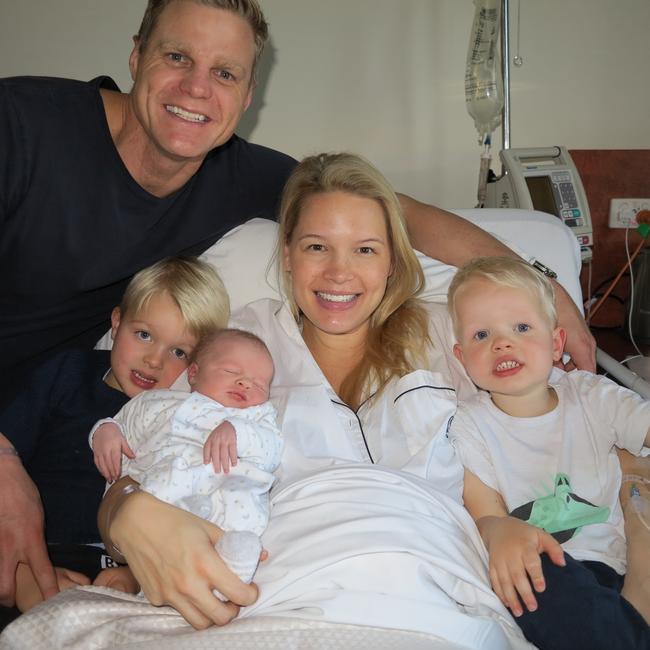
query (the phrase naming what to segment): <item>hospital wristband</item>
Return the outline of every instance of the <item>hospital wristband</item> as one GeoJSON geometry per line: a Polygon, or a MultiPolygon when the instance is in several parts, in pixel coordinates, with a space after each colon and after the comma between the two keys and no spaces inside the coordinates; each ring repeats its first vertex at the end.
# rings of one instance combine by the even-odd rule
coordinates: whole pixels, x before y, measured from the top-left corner
{"type": "Polygon", "coordinates": [[[128,477],[123,477],[120,481],[129,481],[124,485],[116,489],[114,486],[110,488],[113,492],[107,500],[106,495],[100,505],[98,516],[98,523],[99,531],[106,549],[113,559],[121,564],[127,564],[126,559],[117,545],[111,540],[109,531],[111,522],[118,511],[127,499],[134,494],[142,491],[139,484],[128,477]]]}

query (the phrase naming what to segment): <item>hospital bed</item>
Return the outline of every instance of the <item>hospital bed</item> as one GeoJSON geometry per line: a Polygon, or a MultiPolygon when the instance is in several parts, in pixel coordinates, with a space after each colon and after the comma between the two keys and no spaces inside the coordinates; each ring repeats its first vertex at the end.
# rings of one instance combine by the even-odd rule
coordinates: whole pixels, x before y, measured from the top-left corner
{"type": "MultiPolygon", "coordinates": [[[[311,616],[251,616],[237,619],[227,626],[198,632],[193,630],[170,608],[155,608],[133,596],[120,595],[100,588],[82,588],[64,592],[13,623],[0,637],[0,650],[51,650],[55,648],[70,650],[117,648],[124,650],[195,650],[226,647],[230,650],[317,649],[330,650],[359,648],[377,650],[460,650],[471,646],[451,643],[434,634],[414,630],[365,625],[362,619],[353,624],[320,620],[317,611],[311,616]]],[[[511,244],[524,257],[538,259],[556,271],[559,279],[580,309],[582,302],[578,277],[581,264],[579,247],[573,234],[555,218],[543,213],[518,210],[483,210],[454,211],[511,244]]],[[[271,254],[277,231],[277,225],[259,218],[231,231],[203,255],[218,268],[231,297],[233,310],[256,298],[277,297],[277,274],[271,254]]],[[[427,279],[423,298],[434,303],[444,303],[448,284],[456,269],[419,255],[427,279]]],[[[511,648],[533,648],[522,639],[513,638],[511,648]]]]}

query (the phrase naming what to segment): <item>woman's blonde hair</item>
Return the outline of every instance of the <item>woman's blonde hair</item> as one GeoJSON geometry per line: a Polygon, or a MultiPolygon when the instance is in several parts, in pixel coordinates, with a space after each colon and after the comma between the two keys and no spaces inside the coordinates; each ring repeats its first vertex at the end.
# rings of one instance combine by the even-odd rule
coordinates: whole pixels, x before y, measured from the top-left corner
{"type": "MultiPolygon", "coordinates": [[[[414,369],[414,363],[426,360],[426,351],[430,343],[427,314],[417,297],[424,285],[424,275],[409,240],[399,200],[387,181],[380,172],[362,157],[348,153],[323,153],[305,158],[294,170],[287,182],[281,199],[279,235],[277,257],[282,261],[285,244],[290,243],[306,200],[317,193],[343,192],[376,201],[383,209],[391,253],[392,269],[383,299],[371,316],[365,357],[342,384],[340,397],[353,406],[357,406],[368,391],[375,388],[379,394],[391,378],[407,374],[414,369]]],[[[297,321],[301,315],[293,297],[290,272],[281,268],[281,282],[286,299],[297,321]]]]}
{"type": "Polygon", "coordinates": [[[471,279],[483,279],[501,286],[512,288],[521,289],[532,295],[539,305],[542,314],[551,328],[555,328],[557,324],[557,314],[555,304],[554,288],[550,280],[526,262],[520,259],[512,257],[486,257],[475,259],[463,266],[455,275],[448,290],[448,307],[455,333],[459,336],[459,322],[456,306],[458,297],[471,279]]]}
{"type": "Polygon", "coordinates": [[[178,307],[189,331],[199,339],[217,329],[226,327],[230,314],[229,297],[221,279],[214,268],[206,262],[193,258],[174,257],[161,260],[135,274],[127,287],[120,305],[120,314],[136,313],[147,306],[153,296],[165,293],[171,297],[178,307]]]}

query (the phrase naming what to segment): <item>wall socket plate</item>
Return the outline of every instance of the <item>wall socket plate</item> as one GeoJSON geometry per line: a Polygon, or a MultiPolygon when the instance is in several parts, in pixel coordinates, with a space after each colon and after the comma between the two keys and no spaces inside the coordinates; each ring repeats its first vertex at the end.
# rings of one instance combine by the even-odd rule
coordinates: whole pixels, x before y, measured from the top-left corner
{"type": "Polygon", "coordinates": [[[650,198],[643,199],[637,198],[614,198],[610,200],[609,223],[609,228],[636,228],[638,224],[636,220],[636,214],[641,210],[650,210],[650,198]]]}

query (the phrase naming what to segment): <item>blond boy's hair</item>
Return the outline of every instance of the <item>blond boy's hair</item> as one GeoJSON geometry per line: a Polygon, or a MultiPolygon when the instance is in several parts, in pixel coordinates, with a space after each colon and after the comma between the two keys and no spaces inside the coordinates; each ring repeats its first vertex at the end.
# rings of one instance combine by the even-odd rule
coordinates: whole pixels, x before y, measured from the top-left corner
{"type": "Polygon", "coordinates": [[[448,290],[448,307],[455,333],[459,336],[459,324],[456,303],[459,295],[470,280],[481,279],[489,281],[501,286],[525,290],[533,295],[551,328],[556,327],[557,323],[554,288],[549,279],[523,260],[511,257],[485,257],[475,259],[460,268],[453,279],[448,290]]]}
{"type": "Polygon", "coordinates": [[[193,258],[175,257],[162,260],[136,273],[127,287],[120,305],[121,315],[137,312],[144,308],[155,295],[166,294],[176,303],[190,333],[200,338],[217,329],[221,329],[226,326],[230,315],[230,307],[228,294],[216,270],[209,263],[193,258]]]}

